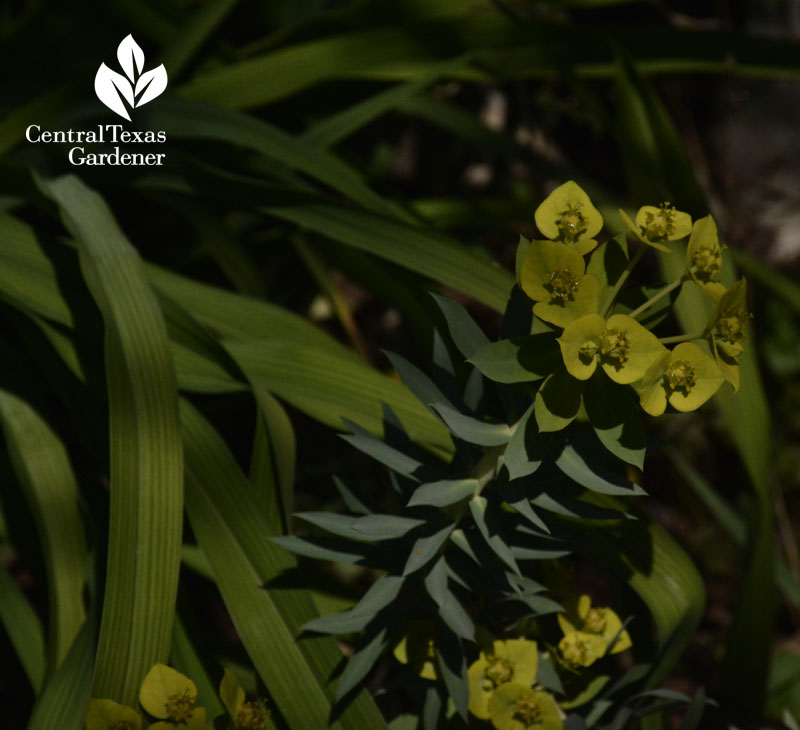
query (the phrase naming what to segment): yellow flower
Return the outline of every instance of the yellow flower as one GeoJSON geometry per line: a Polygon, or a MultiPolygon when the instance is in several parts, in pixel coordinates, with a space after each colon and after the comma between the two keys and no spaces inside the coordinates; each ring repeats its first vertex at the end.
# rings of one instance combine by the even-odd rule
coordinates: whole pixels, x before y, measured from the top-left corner
{"type": "Polygon", "coordinates": [[[431,622],[422,622],[416,626],[395,646],[393,653],[396,659],[400,662],[408,665],[411,670],[423,678],[433,680],[437,679],[438,675],[436,665],[436,655],[433,637],[433,626],[431,622]]]}
{"type": "Polygon", "coordinates": [[[549,239],[559,241],[573,248],[581,255],[586,254],[596,247],[597,242],[593,237],[600,232],[603,226],[602,216],[594,206],[586,193],[573,181],[567,181],[552,192],[536,209],[534,216],[537,225],[542,234],[549,239]]]}
{"type": "Polygon", "coordinates": [[[142,719],[138,712],[131,708],[109,699],[90,699],[88,704],[85,721],[85,730],[141,730],[142,724],[142,719]]]}
{"type": "Polygon", "coordinates": [[[630,316],[621,314],[613,315],[606,320],[598,314],[588,314],[567,325],[558,341],[567,371],[578,380],[586,380],[592,376],[599,364],[611,379],[620,384],[630,384],[643,377],[647,370],[662,357],[666,349],[651,332],[630,316]]]}
{"type": "Polygon", "coordinates": [[[678,240],[688,235],[692,228],[691,217],[687,213],[678,211],[666,201],[658,207],[652,206],[644,206],[639,209],[635,222],[622,210],[618,210],[628,228],[642,243],[662,251],[670,251],[664,242],[678,240]]]}
{"type": "Polygon", "coordinates": [[[504,641],[494,641],[490,653],[481,651],[479,658],[468,669],[469,686],[470,690],[468,709],[471,713],[480,719],[490,718],[489,701],[494,691],[500,686],[512,681],[524,687],[530,687],[535,680],[538,667],[538,652],[536,642],[523,639],[511,639],[504,641]]]}
{"type": "Polygon", "coordinates": [[[523,291],[536,302],[533,308],[534,314],[541,319],[562,328],[580,316],[597,311],[601,285],[598,279],[592,275],[585,275],[585,261],[577,250],[561,242],[533,240],[527,248],[520,275],[520,281],[523,291]]]}
{"type": "Polygon", "coordinates": [[[685,412],[697,409],[713,396],[726,379],[714,360],[696,344],[685,342],[676,346],[672,352],[667,353],[647,371],[638,390],[642,409],[651,415],[656,416],[663,414],[668,403],[678,411],[685,412]]]}
{"type": "Polygon", "coordinates": [[[157,663],[150,670],[143,681],[139,694],[140,704],[148,713],[161,721],[150,724],[150,730],[173,730],[176,726],[186,730],[204,730],[206,722],[206,710],[202,707],[194,707],[197,700],[197,688],[190,678],[163,664],[157,663]]]}
{"type": "Polygon", "coordinates": [[[743,277],[721,296],[707,324],[706,331],[718,366],[727,380],[738,390],[739,384],[739,368],[737,359],[743,350],[741,343],[744,338],[744,326],[751,315],[747,309],[746,296],[746,281],[743,277]]]}
{"type": "Polygon", "coordinates": [[[719,242],[716,223],[713,218],[709,215],[694,222],[687,249],[687,255],[686,266],[692,278],[699,287],[716,302],[725,293],[725,287],[715,278],[720,274],[722,267],[722,247],[719,242]]]}
{"type": "Polygon", "coordinates": [[[622,628],[622,622],[618,615],[610,608],[601,606],[593,607],[591,603],[591,597],[586,594],[582,594],[577,601],[569,606],[566,614],[558,614],[557,619],[565,637],[575,633],[585,633],[599,637],[604,641],[603,654],[616,637],[616,641],[610,652],[613,654],[621,652],[631,647],[632,643],[628,632],[622,628]]]}
{"type": "Polygon", "coordinates": [[[245,700],[245,693],[235,674],[226,668],[219,689],[220,697],[237,730],[266,730],[264,715],[270,712],[255,702],[245,700]]]}
{"type": "Polygon", "coordinates": [[[537,690],[516,682],[511,682],[500,687],[494,692],[489,701],[489,718],[496,730],[562,730],[563,724],[558,708],[550,695],[545,692],[537,690]]]}
{"type": "Polygon", "coordinates": [[[572,667],[588,667],[606,654],[607,643],[602,636],[593,633],[578,631],[570,631],[560,641],[558,647],[561,656],[566,663],[572,667]]]}

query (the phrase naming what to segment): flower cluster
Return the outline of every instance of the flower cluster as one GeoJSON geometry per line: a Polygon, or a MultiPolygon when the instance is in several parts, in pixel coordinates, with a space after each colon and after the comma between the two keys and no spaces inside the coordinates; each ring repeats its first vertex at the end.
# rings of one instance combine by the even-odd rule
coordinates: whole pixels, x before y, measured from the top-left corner
{"type": "Polygon", "coordinates": [[[560,641],[558,647],[561,658],[570,667],[588,667],[606,655],[619,653],[631,647],[632,642],[619,617],[613,610],[607,607],[592,607],[590,595],[582,594],[566,614],[558,614],[558,623],[564,635],[560,641]]]}
{"type": "MultiPolygon", "coordinates": [[[[623,211],[619,211],[627,228],[640,245],[614,283],[608,279],[602,258],[604,247],[597,249],[587,264],[585,255],[595,250],[603,219],[584,191],[572,180],[555,189],[534,213],[537,225],[548,240],[528,241],[519,271],[520,287],[534,303],[532,312],[540,321],[563,330],[558,340],[565,372],[578,381],[588,381],[599,367],[615,383],[634,386],[643,410],[654,416],[663,414],[668,405],[679,411],[695,410],[712,397],[726,380],[737,390],[739,384],[738,357],[743,350],[744,326],[749,316],[746,303],[746,283],[743,279],[728,289],[718,280],[724,263],[716,225],[711,215],[692,222],[690,215],[668,204],[641,207],[633,220],[623,211]],[[659,338],[639,320],[687,282],[692,282],[716,305],[704,332],[659,338]],[[670,252],[669,244],[689,236],[683,275],[635,307],[620,304],[616,299],[630,273],[647,249],[670,252]],[[671,351],[666,345],[677,344],[671,351]]],[[[540,430],[556,430],[567,425],[569,419],[540,420],[540,430]]],[[[628,252],[624,236],[617,238],[621,251],[628,252]]]]}
{"type": "MultiPolygon", "coordinates": [[[[151,730],[204,730],[206,726],[206,708],[196,705],[198,697],[197,687],[192,680],[169,666],[157,662],[144,678],[139,693],[139,703],[148,716],[154,719],[147,727],[151,730]]],[[[245,700],[245,694],[235,675],[226,669],[219,689],[220,697],[230,717],[230,727],[234,730],[266,730],[265,718],[269,716],[268,710],[260,704],[245,700]]],[[[142,730],[143,716],[136,709],[106,698],[94,698],[89,701],[86,713],[85,730],[142,730]]]]}
{"type": "Polygon", "coordinates": [[[551,695],[535,684],[539,659],[537,642],[524,639],[494,640],[488,650],[481,651],[479,658],[468,668],[469,686],[469,712],[479,719],[489,720],[497,730],[559,730],[563,727],[562,714],[551,695]]]}

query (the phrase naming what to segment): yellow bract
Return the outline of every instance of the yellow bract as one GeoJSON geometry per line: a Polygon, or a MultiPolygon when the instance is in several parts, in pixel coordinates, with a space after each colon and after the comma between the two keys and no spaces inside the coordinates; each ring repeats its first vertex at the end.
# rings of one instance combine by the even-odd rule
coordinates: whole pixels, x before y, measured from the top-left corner
{"type": "Polygon", "coordinates": [[[489,701],[494,691],[500,686],[512,681],[524,687],[530,687],[535,680],[538,667],[538,651],[536,642],[523,639],[512,639],[504,641],[494,641],[490,653],[482,651],[478,659],[468,669],[470,694],[468,708],[471,713],[481,719],[489,719],[489,701]]]}
{"type": "Polygon", "coordinates": [[[261,710],[253,701],[245,701],[245,693],[236,675],[226,668],[219,689],[220,697],[237,730],[264,730],[265,724],[261,710]]]}
{"type": "Polygon", "coordinates": [[[535,221],[542,234],[549,239],[560,241],[573,248],[581,255],[586,254],[596,247],[597,242],[593,237],[599,233],[603,226],[603,220],[601,215],[591,202],[588,195],[573,181],[568,181],[555,189],[539,206],[534,213],[535,221]]]}
{"type": "Polygon", "coordinates": [[[433,625],[429,622],[423,622],[414,627],[394,648],[393,653],[396,659],[400,662],[408,665],[411,670],[423,678],[433,680],[437,679],[436,657],[433,636],[433,625]]]}
{"type": "Polygon", "coordinates": [[[597,311],[601,285],[598,279],[591,275],[585,275],[585,261],[576,249],[558,241],[534,241],[528,246],[521,270],[520,281],[523,291],[536,302],[533,309],[534,314],[544,321],[563,327],[583,315],[597,311]]]}
{"type": "Polygon", "coordinates": [[[629,315],[614,314],[606,320],[598,314],[589,314],[574,321],[567,326],[558,341],[567,371],[576,379],[585,380],[591,377],[599,363],[610,379],[620,384],[630,384],[642,378],[648,369],[663,356],[665,348],[652,333],[629,315]]]}
{"type": "Polygon", "coordinates": [[[672,352],[667,353],[647,371],[638,390],[642,408],[651,415],[658,416],[664,413],[667,403],[677,410],[683,412],[695,410],[701,406],[713,396],[725,380],[723,374],[713,359],[694,343],[686,342],[676,346],[672,352]]]}
{"type": "Polygon", "coordinates": [[[737,359],[743,350],[741,342],[744,338],[744,327],[750,316],[746,301],[746,280],[742,278],[721,296],[707,324],[706,331],[718,366],[727,380],[738,390],[739,384],[739,368],[737,359]]]}
{"type": "Polygon", "coordinates": [[[84,730],[140,730],[142,726],[142,719],[138,712],[131,708],[109,699],[90,699],[87,708],[84,730]]]}
{"type": "Polygon", "coordinates": [[[202,707],[194,707],[197,700],[197,688],[190,678],[163,664],[157,662],[146,675],[139,692],[139,701],[143,708],[151,715],[163,721],[150,725],[151,730],[173,730],[176,726],[190,730],[204,730],[206,722],[206,710],[202,707]]]}
{"type": "Polygon", "coordinates": [[[635,222],[620,208],[619,212],[629,230],[643,243],[662,251],[670,251],[664,242],[678,240],[686,236],[691,232],[692,226],[691,217],[687,213],[677,210],[667,202],[658,207],[652,206],[643,206],[638,211],[635,222]]]}
{"type": "Polygon", "coordinates": [[[498,688],[490,698],[488,708],[490,721],[496,730],[562,730],[563,724],[558,708],[552,698],[545,692],[532,689],[522,683],[512,682],[498,688]]]}
{"type": "Polygon", "coordinates": [[[719,242],[716,223],[713,218],[709,215],[694,222],[687,249],[687,255],[686,266],[693,280],[713,301],[718,301],[725,292],[725,287],[715,278],[720,274],[722,267],[722,248],[719,242]]]}
{"type": "MultiPolygon", "coordinates": [[[[591,604],[591,597],[583,593],[574,604],[567,606],[567,614],[559,614],[557,618],[560,626],[566,638],[574,634],[587,634],[601,639],[603,643],[601,656],[606,652],[612,641],[616,640],[609,653],[618,653],[631,647],[632,643],[628,631],[624,630],[621,619],[611,608],[599,606],[594,608],[591,604]]],[[[572,638],[569,643],[573,645],[576,641],[572,638]]]]}
{"type": "Polygon", "coordinates": [[[564,636],[559,643],[558,648],[564,662],[573,667],[588,667],[606,654],[607,643],[602,637],[592,633],[577,631],[572,631],[564,636]]]}

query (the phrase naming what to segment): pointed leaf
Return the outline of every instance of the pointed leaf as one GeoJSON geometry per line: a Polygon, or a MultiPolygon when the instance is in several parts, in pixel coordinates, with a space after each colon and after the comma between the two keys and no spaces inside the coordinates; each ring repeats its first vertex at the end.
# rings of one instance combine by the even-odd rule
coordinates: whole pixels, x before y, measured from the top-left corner
{"type": "Polygon", "coordinates": [[[642,488],[622,477],[590,464],[571,444],[567,444],[555,461],[556,464],[563,473],[578,484],[590,490],[609,495],[623,495],[632,496],[646,494],[642,488]]]}
{"type": "Polygon", "coordinates": [[[540,433],[535,418],[533,418],[535,405],[531,405],[516,425],[513,436],[509,441],[504,453],[503,462],[508,472],[510,480],[521,478],[534,473],[541,465],[546,451],[551,439],[549,435],[540,433]]]}
{"type": "Polygon", "coordinates": [[[453,504],[466,498],[475,492],[479,485],[477,479],[466,479],[444,480],[423,484],[415,490],[407,504],[408,507],[423,505],[442,507],[453,504]]]}
{"type": "Polygon", "coordinates": [[[497,446],[508,442],[512,434],[510,427],[506,424],[500,423],[487,423],[465,415],[452,407],[442,404],[438,404],[434,408],[454,435],[470,443],[486,446],[497,446]]]}
{"type": "Polygon", "coordinates": [[[555,334],[546,333],[513,338],[487,344],[475,352],[469,359],[486,377],[496,382],[505,383],[531,382],[544,378],[561,363],[561,355],[555,340],[555,334]]]}
{"type": "Polygon", "coordinates": [[[380,655],[388,644],[387,630],[384,628],[354,655],[348,661],[337,685],[336,696],[336,701],[339,701],[360,683],[372,668],[380,655]]]}
{"type": "Polygon", "coordinates": [[[313,619],[302,626],[303,631],[313,631],[321,633],[344,634],[363,630],[378,612],[389,605],[397,599],[403,584],[403,577],[384,575],[379,578],[364,595],[355,607],[348,611],[321,617],[313,619]]]}
{"type": "MultiPolygon", "coordinates": [[[[466,360],[471,358],[476,352],[490,343],[489,339],[462,306],[445,297],[436,294],[432,295],[443,314],[447,323],[450,334],[457,347],[466,360]]],[[[507,297],[507,291],[502,293],[507,297]]]]}
{"type": "Polygon", "coordinates": [[[420,569],[434,558],[441,547],[453,531],[454,525],[448,524],[443,528],[417,539],[407,559],[402,575],[406,576],[420,569]]]}
{"type": "Polygon", "coordinates": [[[469,699],[469,682],[467,674],[467,668],[460,639],[455,633],[445,627],[441,627],[437,638],[436,645],[437,660],[440,674],[443,678],[449,695],[462,719],[467,720],[467,710],[469,699]]]}
{"type": "Polygon", "coordinates": [[[521,574],[511,550],[499,534],[492,534],[486,518],[488,503],[487,498],[480,496],[476,496],[469,503],[471,513],[480,533],[488,545],[497,556],[517,575],[521,574]]]}

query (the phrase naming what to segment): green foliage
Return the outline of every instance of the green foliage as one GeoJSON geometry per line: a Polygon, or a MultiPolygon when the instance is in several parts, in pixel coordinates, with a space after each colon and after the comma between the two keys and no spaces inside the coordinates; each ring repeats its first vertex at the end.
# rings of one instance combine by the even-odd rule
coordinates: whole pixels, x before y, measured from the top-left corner
{"type": "MultiPolygon", "coordinates": [[[[730,638],[720,694],[727,717],[753,725],[765,706],[790,729],[796,724],[796,656],[781,651],[770,664],[773,582],[793,606],[800,594],[787,562],[773,560],[769,412],[756,365],[746,283],[734,277],[714,222],[707,208],[674,124],[646,74],[692,70],[778,75],[796,73],[793,44],[724,31],[690,31],[649,23],[617,24],[620,0],[575,0],[548,4],[443,0],[372,3],[118,0],[95,8],[20,2],[4,12],[3,37],[14,60],[0,132],[0,316],[4,362],[1,381],[0,620],[9,651],[0,684],[8,724],[37,730],[150,726],[312,730],[396,727],[404,730],[654,728],[653,719],[678,707],[684,730],[705,724],[706,697],[656,689],[675,668],[703,615],[703,582],[685,551],[636,504],[645,494],[638,477],[662,414],[697,410],[714,396],[755,490],[747,521],[679,458],[677,471],[739,545],[747,545],[746,577],[730,638]],[[25,128],[92,127],[110,121],[92,95],[87,70],[130,32],[169,69],[170,91],[135,118],[137,127],[166,130],[170,149],[165,167],[71,168],[61,146],[28,144],[25,128]],[[579,159],[574,169],[530,139],[484,125],[471,108],[489,85],[510,90],[524,124],[540,111],[531,100],[542,82],[568,87],[604,142],[616,135],[632,201],[648,204],[615,220],[619,194],[592,181],[596,161],[579,159]],[[403,322],[412,354],[391,354],[388,374],[352,309],[360,296],[403,322]],[[316,471],[347,470],[360,450],[389,475],[336,482],[338,496],[316,483],[316,471]],[[476,153],[498,173],[487,190],[454,195],[450,185],[476,153]],[[422,162],[413,187],[393,179],[398,123],[422,162]],[[644,255],[660,256],[665,285],[630,275],[644,255]],[[607,595],[587,596],[569,568],[590,564],[607,595]],[[515,259],[501,242],[520,238],[514,275],[496,262],[515,259]],[[572,179],[540,197],[551,180],[572,179]]],[[[748,275],[797,310],[797,286],[737,251],[735,258],[748,275]]],[[[402,347],[402,336],[384,327],[388,347],[402,347]]]]}

